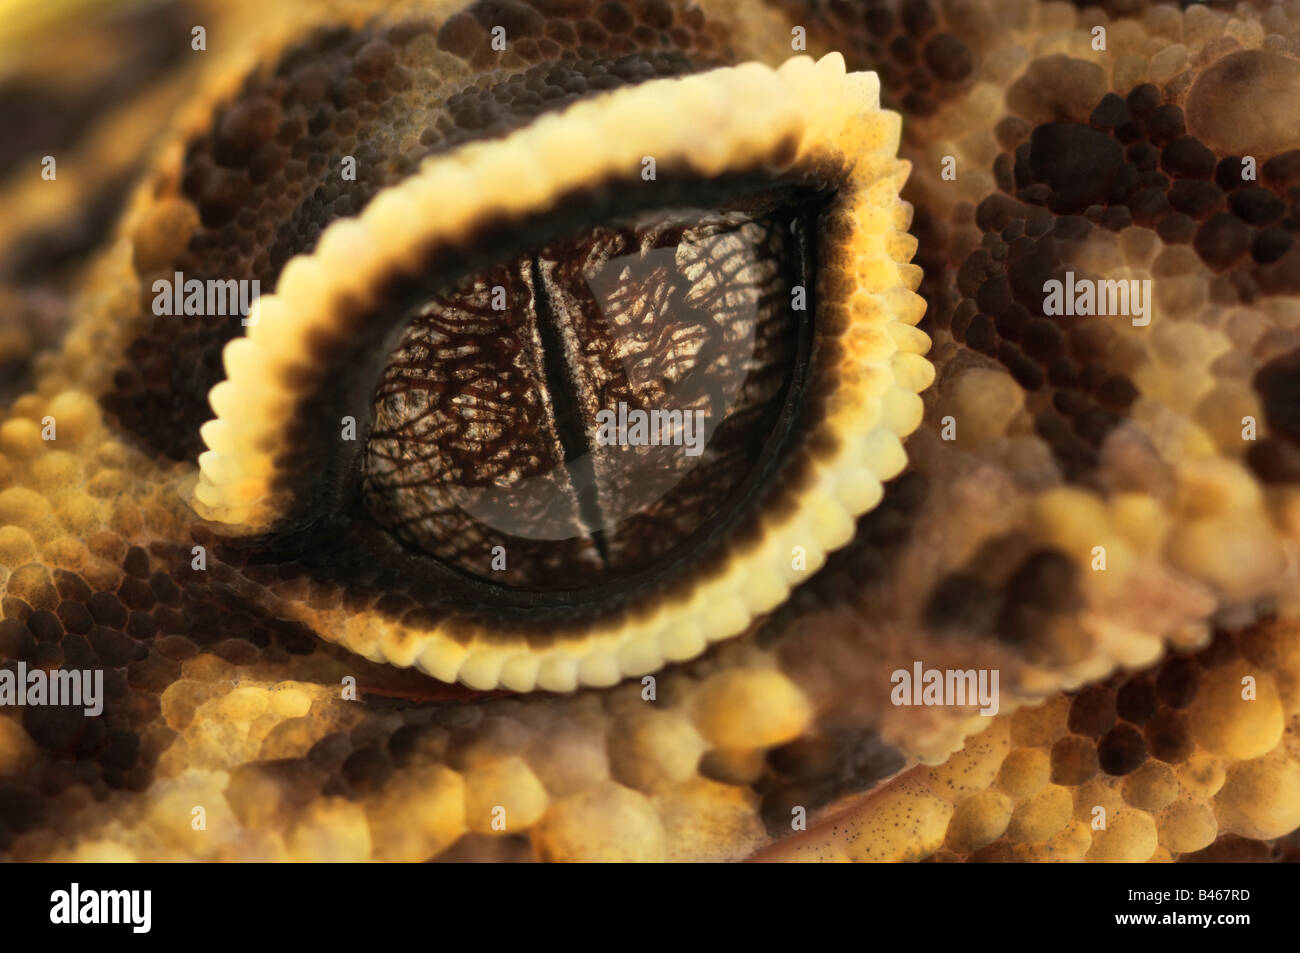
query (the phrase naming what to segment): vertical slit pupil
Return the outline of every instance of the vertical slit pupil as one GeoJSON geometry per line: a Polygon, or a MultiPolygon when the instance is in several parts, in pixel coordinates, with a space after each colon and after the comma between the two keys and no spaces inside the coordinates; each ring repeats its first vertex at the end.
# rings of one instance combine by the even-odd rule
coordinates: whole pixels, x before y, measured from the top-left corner
{"type": "Polygon", "coordinates": [[[546,386],[554,408],[556,430],[563,450],[565,464],[574,483],[581,518],[592,538],[603,564],[609,565],[608,550],[601,523],[594,470],[590,456],[593,447],[583,420],[583,414],[567,368],[565,349],[559,326],[560,316],[556,314],[541,271],[538,256],[530,257],[532,281],[537,303],[538,326],[545,369],[546,386]]]}
{"type": "Polygon", "coordinates": [[[373,429],[366,452],[363,499],[370,516],[409,546],[463,572],[506,586],[530,589],[580,588],[653,569],[743,500],[747,476],[768,445],[788,394],[807,316],[792,310],[793,288],[808,281],[807,204],[771,201],[755,209],[669,211],[605,226],[481,273],[432,299],[414,313],[375,391],[373,429]]]}

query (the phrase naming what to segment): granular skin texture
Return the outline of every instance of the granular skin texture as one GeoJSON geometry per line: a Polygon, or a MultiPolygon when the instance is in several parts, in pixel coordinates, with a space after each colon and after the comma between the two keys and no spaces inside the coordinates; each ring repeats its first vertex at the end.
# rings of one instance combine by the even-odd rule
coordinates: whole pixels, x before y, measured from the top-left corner
{"type": "Polygon", "coordinates": [[[260,3],[178,4],[171,40],[138,34],[143,66],[98,93],[93,123],[51,131],[56,147],[10,140],[0,151],[6,219],[0,226],[0,379],[0,666],[103,672],[103,715],[57,706],[0,707],[0,857],[18,860],[481,860],[1230,861],[1295,859],[1300,818],[1300,330],[1300,10],[1293,4],[1044,3],[601,0],[365,3],[341,0],[296,11],[260,3]],[[782,63],[799,26],[811,55],[842,52],[849,69],[878,72],[884,105],[903,113],[911,222],[936,375],[903,472],[823,567],[742,635],[655,673],[652,699],[639,679],[569,694],[480,692],[361,658],[317,636],[312,620],[343,612],[358,626],[422,612],[391,563],[363,548],[384,530],[358,523],[328,552],[301,538],[232,540],[188,506],[210,393],[238,321],[154,315],[152,284],[159,277],[258,279],[269,291],[290,259],[428,158],[497,138],[600,92],[754,60],[782,63]],[[1150,324],[1122,316],[1044,316],[1043,282],[1065,275],[1150,281],[1150,324]],[[891,673],[924,667],[1000,672],[1000,711],[892,704],[891,673]],[[208,53],[191,55],[189,23],[208,23],[208,53]],[[38,176],[44,148],[60,158],[56,182],[38,176]],[[347,156],[357,160],[355,182],[336,173],[347,156]],[[38,240],[59,255],[25,259],[38,240]]]}

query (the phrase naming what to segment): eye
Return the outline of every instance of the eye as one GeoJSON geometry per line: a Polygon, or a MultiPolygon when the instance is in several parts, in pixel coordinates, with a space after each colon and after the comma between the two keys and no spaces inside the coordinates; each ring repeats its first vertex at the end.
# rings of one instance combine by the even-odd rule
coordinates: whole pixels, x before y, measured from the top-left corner
{"type": "Polygon", "coordinates": [[[853,536],[855,517],[872,508],[906,461],[900,440],[919,424],[929,339],[913,327],[923,314],[908,207],[897,195],[909,168],[896,159],[899,117],[880,110],[874,75],[845,75],[841,58],[795,58],[777,71],[755,64],[643,83],[576,103],[496,140],[478,141],[429,159],[407,179],[380,192],[357,216],[330,224],[312,251],[293,258],[222,356],[226,379],[212,387],[194,506],[215,530],[246,542],[253,559],[310,568],[315,584],[343,596],[295,603],[294,611],[318,633],[368,657],[483,689],[567,691],[641,675],[745,631],[853,536]]]}
{"type": "Polygon", "coordinates": [[[557,242],[464,282],[419,308],[402,334],[376,389],[361,494],[368,513],[405,543],[456,568],[502,585],[570,590],[605,585],[698,547],[698,533],[743,507],[747,489],[777,454],[795,414],[811,336],[811,312],[806,301],[817,203],[785,194],[723,212],[700,209],[657,213],[599,227],[574,240],[557,242]]]}

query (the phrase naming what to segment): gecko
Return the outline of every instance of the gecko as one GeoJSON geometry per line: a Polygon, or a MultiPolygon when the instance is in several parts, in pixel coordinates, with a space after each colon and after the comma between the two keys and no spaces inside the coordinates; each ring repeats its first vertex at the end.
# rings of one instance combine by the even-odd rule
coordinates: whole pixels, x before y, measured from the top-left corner
{"type": "Polygon", "coordinates": [[[1300,7],[1294,3],[992,0],[339,0],[310,4],[18,4],[0,34],[0,302],[0,673],[0,856],[17,860],[392,861],[1162,861],[1293,859],[1300,820],[1300,250],[1300,7]],[[702,425],[698,454],[620,424],[618,440],[596,441],[596,417],[622,408],[702,425]],[[102,711],[3,694],[24,681],[95,673],[102,711]]]}

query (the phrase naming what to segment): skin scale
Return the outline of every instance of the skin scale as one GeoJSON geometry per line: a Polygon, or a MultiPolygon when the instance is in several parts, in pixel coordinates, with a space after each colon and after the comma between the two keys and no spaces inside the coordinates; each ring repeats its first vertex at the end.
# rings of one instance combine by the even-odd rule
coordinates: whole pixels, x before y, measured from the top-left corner
{"type": "MultiPolygon", "coordinates": [[[[39,180],[39,155],[6,173],[3,289],[16,325],[5,338],[13,384],[0,435],[0,558],[5,580],[0,656],[32,666],[105,668],[105,716],[92,722],[56,709],[0,711],[0,851],[16,859],[735,860],[1142,860],[1283,858],[1300,819],[1300,774],[1292,728],[1300,697],[1295,561],[1300,528],[1295,252],[1299,11],[1287,5],[1089,8],[1027,2],[998,4],[479,5],[450,28],[455,4],[407,4],[383,14],[345,4],[300,13],[229,6],[178,13],[171,35],[184,50],[191,22],[208,24],[208,52],[167,62],[98,108],[99,123],[66,137],[55,183],[39,180]],[[532,44],[514,55],[555,55],[537,39],[582,34],[589,45],[647,43],[705,67],[789,58],[793,26],[805,27],[808,54],[842,53],[848,69],[878,72],[883,106],[902,112],[906,186],[934,377],[903,471],[823,568],[740,635],[658,673],[653,703],[638,680],[566,694],[485,694],[356,656],[317,632],[342,615],[363,631],[391,608],[392,595],[356,587],[365,559],[330,567],[309,552],[260,560],[190,508],[207,387],[220,362],[167,372],[208,346],[145,320],[140,277],[192,245],[203,200],[239,215],[240,189],[186,192],[187,143],[233,140],[259,127],[255,108],[229,119],[244,76],[327,22],[349,27],[307,42],[297,62],[366,75],[388,61],[382,48],[349,45],[348,33],[429,19],[434,29],[386,35],[450,91],[525,64],[480,59],[494,17],[532,44]],[[1042,319],[1025,304],[1029,292],[1064,272],[1151,280],[1154,320],[1144,329],[1117,318],[1042,319]],[[921,659],[927,668],[998,669],[1001,713],[891,705],[890,674],[921,659]],[[86,197],[116,190],[122,214],[93,213],[86,197]],[[57,343],[39,339],[51,322],[69,329],[57,343]],[[1257,159],[1257,179],[1240,180],[1246,155],[1257,159]],[[43,417],[57,421],[57,440],[41,440],[43,417]],[[356,679],[358,699],[340,698],[344,677],[356,679]],[[206,547],[206,569],[193,569],[193,546],[206,547]]],[[[852,297],[843,281],[823,286],[830,297],[852,297]]],[[[386,175],[410,174],[389,152],[386,175]]]]}

